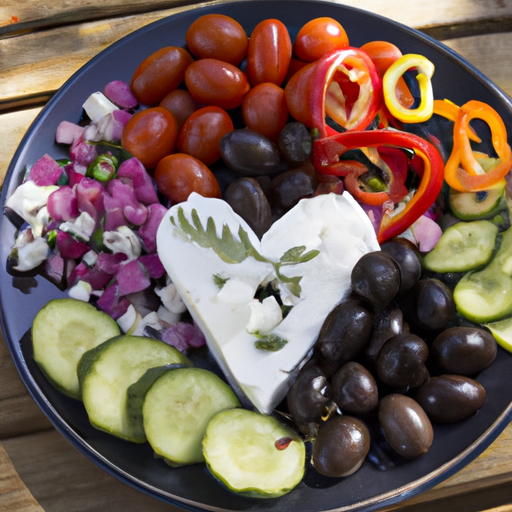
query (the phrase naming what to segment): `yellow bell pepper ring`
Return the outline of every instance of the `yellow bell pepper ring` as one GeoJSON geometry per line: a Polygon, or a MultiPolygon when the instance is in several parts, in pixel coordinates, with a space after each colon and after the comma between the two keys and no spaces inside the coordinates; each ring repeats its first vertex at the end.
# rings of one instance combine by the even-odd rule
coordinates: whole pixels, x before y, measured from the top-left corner
{"type": "Polygon", "coordinates": [[[383,85],[384,99],[386,106],[391,114],[400,121],[407,123],[417,123],[426,121],[432,116],[434,107],[433,89],[431,79],[435,70],[434,64],[424,56],[416,54],[406,54],[393,63],[387,70],[383,78],[383,85]],[[416,68],[418,72],[416,78],[419,86],[420,94],[420,105],[416,108],[408,108],[402,105],[397,96],[396,90],[398,81],[406,71],[412,68],[416,68]]]}

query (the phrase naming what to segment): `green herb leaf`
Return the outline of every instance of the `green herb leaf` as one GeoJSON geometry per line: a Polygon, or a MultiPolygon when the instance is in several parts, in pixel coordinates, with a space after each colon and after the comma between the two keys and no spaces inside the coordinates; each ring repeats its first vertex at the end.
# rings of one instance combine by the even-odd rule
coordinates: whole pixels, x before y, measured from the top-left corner
{"type": "Polygon", "coordinates": [[[225,278],[224,278],[219,274],[213,274],[213,280],[216,286],[220,289],[224,286],[229,279],[229,277],[225,278]]]}
{"type": "Polygon", "coordinates": [[[287,340],[273,333],[262,335],[257,335],[258,339],[255,343],[255,347],[259,350],[263,350],[275,352],[281,350],[288,342],[287,340]]]}
{"type": "Polygon", "coordinates": [[[305,250],[307,248],[303,245],[304,246],[297,246],[292,248],[288,250],[281,256],[280,261],[284,263],[291,262],[296,262],[297,260],[302,254],[305,250]]]}

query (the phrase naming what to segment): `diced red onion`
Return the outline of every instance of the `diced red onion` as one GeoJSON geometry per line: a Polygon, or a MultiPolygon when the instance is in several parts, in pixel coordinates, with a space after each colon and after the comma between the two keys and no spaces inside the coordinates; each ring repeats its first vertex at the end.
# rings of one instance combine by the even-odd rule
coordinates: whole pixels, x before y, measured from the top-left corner
{"type": "Polygon", "coordinates": [[[63,259],[77,259],[84,255],[85,253],[89,251],[89,247],[85,242],[77,240],[69,233],[59,230],[58,229],[56,237],[56,245],[59,252],[63,259]]]}
{"type": "Polygon", "coordinates": [[[43,186],[55,185],[57,183],[63,172],[62,168],[52,157],[46,154],[35,162],[29,172],[29,179],[33,180],[36,185],[43,186]]]}
{"type": "Polygon", "coordinates": [[[371,222],[376,233],[379,231],[382,220],[383,213],[382,210],[382,206],[372,206],[361,203],[361,206],[368,216],[371,222]]]}
{"type": "Polygon", "coordinates": [[[137,200],[146,206],[158,202],[158,196],[153,181],[143,165],[137,158],[131,158],[121,163],[115,177],[121,179],[125,184],[127,179],[131,181],[137,200]]]}
{"type": "Polygon", "coordinates": [[[138,104],[138,102],[131,90],[129,85],[125,82],[119,80],[115,80],[108,83],[105,87],[103,92],[106,97],[115,104],[121,108],[127,109],[131,109],[135,108],[138,104]]]}
{"type": "Polygon", "coordinates": [[[136,260],[133,260],[121,266],[115,277],[119,287],[119,293],[123,296],[143,290],[149,287],[151,283],[149,276],[145,268],[136,260]]]}
{"type": "Polygon", "coordinates": [[[79,214],[77,199],[75,191],[71,186],[66,185],[60,187],[49,195],[47,205],[48,211],[53,220],[60,221],[71,221],[77,218],[79,214]]]}
{"type": "Polygon", "coordinates": [[[118,227],[123,226],[128,224],[124,215],[122,205],[118,199],[111,196],[110,194],[106,193],[104,197],[105,214],[104,229],[106,232],[111,231],[116,231],[118,227]]]}
{"type": "Polygon", "coordinates": [[[77,207],[80,212],[87,212],[95,221],[99,221],[105,212],[104,200],[105,190],[101,183],[94,179],[85,177],[76,185],[77,207]]]}
{"type": "Polygon", "coordinates": [[[127,260],[127,255],[123,253],[112,253],[100,252],[97,259],[96,264],[100,269],[107,273],[112,274],[116,274],[119,270],[123,262],[127,260]]]}
{"type": "Polygon", "coordinates": [[[86,127],[83,136],[84,139],[88,141],[104,141],[115,142],[120,141],[125,126],[127,121],[126,115],[130,117],[132,116],[128,113],[116,115],[117,110],[107,114],[95,122],[86,127]]]}
{"type": "Polygon", "coordinates": [[[161,203],[156,203],[148,206],[148,217],[145,223],[140,226],[138,233],[144,247],[148,253],[152,253],[156,251],[156,234],[159,226],[167,211],[167,209],[161,203]]]}
{"type": "Polygon", "coordinates": [[[79,137],[75,142],[70,149],[70,159],[75,163],[87,167],[93,162],[98,155],[97,147],[84,141],[83,137],[79,137]]]}
{"type": "Polygon", "coordinates": [[[44,270],[45,274],[50,280],[59,285],[63,282],[66,267],[65,265],[65,261],[62,257],[58,251],[53,251],[44,263],[44,270]]]}
{"type": "Polygon", "coordinates": [[[411,229],[418,244],[419,252],[429,252],[436,246],[442,234],[442,231],[440,227],[434,220],[424,214],[417,221],[412,224],[411,229]]]}
{"type": "Polygon", "coordinates": [[[119,205],[129,223],[140,226],[146,221],[148,213],[146,206],[138,202],[134,190],[132,186],[124,183],[118,179],[113,179],[108,183],[107,190],[114,200],[119,201],[119,205]]]}
{"type": "Polygon", "coordinates": [[[90,284],[93,291],[101,290],[106,287],[113,277],[113,275],[104,271],[95,264],[93,267],[89,268],[87,272],[82,276],[81,280],[86,282],[90,284]]]}
{"type": "Polygon", "coordinates": [[[197,348],[206,344],[206,342],[203,334],[197,326],[183,322],[178,322],[178,323],[169,327],[161,334],[161,340],[175,347],[182,352],[189,348],[197,348]]]}
{"type": "Polygon", "coordinates": [[[148,273],[151,278],[157,279],[163,276],[165,272],[165,270],[157,253],[146,254],[139,257],[138,260],[144,267],[148,273]]]}
{"type": "Polygon", "coordinates": [[[125,297],[121,296],[119,292],[119,285],[115,283],[106,288],[101,296],[97,301],[97,306],[108,314],[114,319],[121,317],[127,310],[130,305],[129,300],[125,297]]]}
{"type": "Polygon", "coordinates": [[[72,145],[81,137],[84,131],[83,127],[71,122],[63,120],[58,126],[56,132],[56,142],[62,144],[72,145]]]}

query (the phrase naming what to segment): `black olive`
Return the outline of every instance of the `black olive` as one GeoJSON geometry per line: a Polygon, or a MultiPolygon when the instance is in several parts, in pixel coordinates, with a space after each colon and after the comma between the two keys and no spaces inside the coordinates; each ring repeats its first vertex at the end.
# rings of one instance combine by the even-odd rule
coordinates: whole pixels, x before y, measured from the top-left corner
{"type": "Polygon", "coordinates": [[[259,183],[254,178],[240,178],[233,181],[227,189],[224,195],[224,199],[233,209],[233,210],[245,220],[259,238],[269,229],[272,223],[272,215],[269,203],[259,183]]]}
{"type": "Polygon", "coordinates": [[[419,328],[428,331],[440,331],[446,328],[455,313],[455,305],[452,292],[447,286],[437,279],[422,279],[413,287],[414,301],[413,322],[415,322],[419,328]]]}
{"type": "Polygon", "coordinates": [[[371,361],[375,361],[375,360],[383,345],[388,339],[404,331],[404,324],[402,311],[397,307],[387,307],[375,317],[372,329],[372,335],[366,351],[366,355],[371,361]]]}
{"type": "Polygon", "coordinates": [[[242,129],[236,129],[223,136],[219,145],[223,161],[229,168],[240,176],[245,177],[258,176],[278,172],[283,170],[287,167],[276,145],[271,141],[262,135],[249,129],[246,128],[242,129]]]}
{"type": "Polygon", "coordinates": [[[357,300],[348,300],[338,304],[329,314],[324,321],[315,345],[321,359],[331,367],[333,373],[344,363],[354,359],[366,346],[370,339],[372,326],[372,316],[357,300]]]}
{"type": "Polygon", "coordinates": [[[368,303],[377,313],[387,307],[396,295],[399,289],[400,283],[400,272],[398,266],[391,256],[384,252],[380,251],[374,251],[366,254],[360,258],[354,267],[351,274],[351,282],[353,291],[368,303]]]}
{"type": "Polygon", "coordinates": [[[436,337],[431,348],[431,356],[436,368],[442,373],[453,373],[468,376],[474,375],[488,367],[494,362],[497,354],[497,344],[493,336],[488,331],[474,327],[453,327],[444,331],[436,337]]]}
{"type": "Polygon", "coordinates": [[[280,132],[278,140],[278,146],[281,152],[287,161],[294,165],[299,165],[306,161],[311,155],[313,145],[311,136],[308,129],[304,124],[297,122],[290,122],[280,132]]]}
{"type": "Polygon", "coordinates": [[[287,396],[287,402],[288,410],[297,426],[305,433],[309,433],[313,427],[310,424],[318,423],[326,411],[332,397],[331,386],[326,377],[318,366],[313,364],[309,364],[300,371],[287,396]]]}
{"type": "Polygon", "coordinates": [[[387,340],[379,353],[375,362],[375,368],[378,376],[382,382],[390,386],[408,389],[417,387],[424,383],[429,377],[429,373],[425,363],[428,357],[429,353],[428,347],[424,341],[416,335],[408,333],[404,333],[395,336],[387,340]]]}
{"type": "Polygon", "coordinates": [[[379,403],[378,419],[384,433],[386,440],[392,449],[403,457],[410,459],[415,459],[426,453],[430,447],[433,441],[433,430],[432,425],[426,413],[417,402],[408,396],[397,394],[391,394],[382,398],[379,403]]]}
{"type": "Polygon", "coordinates": [[[392,257],[396,262],[400,270],[400,285],[399,292],[401,293],[409,290],[420,280],[422,269],[421,262],[416,249],[408,242],[404,239],[392,239],[382,244],[381,249],[392,257]]]}
{"type": "Polygon", "coordinates": [[[363,366],[356,362],[348,362],[341,367],[336,373],[332,379],[332,384],[333,400],[343,413],[354,414],[358,415],[369,413],[377,406],[379,397],[377,383],[369,371],[363,366]]]}
{"type": "Polygon", "coordinates": [[[316,181],[313,174],[308,167],[304,166],[305,167],[283,172],[274,177],[265,192],[268,198],[272,212],[275,218],[279,218],[296,205],[300,199],[313,196],[316,189],[316,181]]]}
{"type": "Polygon", "coordinates": [[[362,421],[353,417],[343,415],[332,418],[322,425],[313,444],[312,457],[312,463],[314,467],[320,474],[330,477],[343,477],[353,474],[363,463],[370,447],[370,437],[368,429],[362,421]]]}
{"type": "Polygon", "coordinates": [[[482,407],[484,403],[486,394],[483,386],[477,381],[465,376],[449,374],[445,374],[437,377],[433,377],[419,388],[415,396],[416,401],[420,404],[432,421],[440,423],[450,423],[460,421],[469,417],[482,407]]]}

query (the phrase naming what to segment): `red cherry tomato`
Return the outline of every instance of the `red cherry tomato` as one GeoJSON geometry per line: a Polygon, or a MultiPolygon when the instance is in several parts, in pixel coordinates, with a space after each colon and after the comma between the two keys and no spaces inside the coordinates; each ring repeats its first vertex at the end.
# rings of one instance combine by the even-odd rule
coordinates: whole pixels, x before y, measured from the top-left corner
{"type": "Polygon", "coordinates": [[[334,50],[348,46],[348,37],[344,29],[340,23],[334,19],[329,17],[320,17],[307,22],[298,32],[293,48],[295,54],[299,59],[307,62],[311,62],[317,60],[326,54],[334,50]]]}
{"type": "Polygon", "coordinates": [[[205,197],[221,198],[219,185],[214,175],[209,168],[200,161],[192,156],[181,153],[177,153],[165,157],[160,161],[155,170],[154,177],[158,188],[160,192],[174,203],[178,203],[187,200],[190,194],[195,192],[205,197]]]}
{"type": "Polygon", "coordinates": [[[231,17],[219,14],[208,14],[200,17],[191,24],[186,34],[186,42],[190,51],[198,58],[212,58],[225,61],[234,65],[239,65],[245,57],[247,53],[248,43],[248,37],[242,26],[235,20],[231,17]]]}
{"type": "Polygon", "coordinates": [[[176,121],[179,130],[183,125],[187,118],[198,108],[198,104],[192,97],[189,91],[182,89],[175,89],[164,97],[159,106],[166,108],[172,113],[176,121]]]}
{"type": "Polygon", "coordinates": [[[249,128],[272,140],[276,140],[279,134],[286,124],[288,119],[288,110],[283,88],[271,83],[262,83],[252,88],[246,95],[242,104],[242,114],[245,125],[249,128]]]}
{"type": "Polygon", "coordinates": [[[292,43],[287,28],[281,21],[274,19],[266,19],[258,24],[252,32],[249,42],[246,72],[248,76],[250,83],[254,86],[260,83],[269,82],[280,86],[286,77],[292,53],[292,43]]]}
{"type": "Polygon", "coordinates": [[[215,59],[201,59],[192,63],[187,69],[185,75],[185,83],[192,96],[198,103],[206,105],[214,105],[227,110],[235,108],[241,105],[243,98],[250,88],[247,78],[241,70],[231,64],[215,59]]]}
{"type": "Polygon", "coordinates": [[[139,65],[134,74],[131,81],[131,88],[133,93],[139,102],[148,105],[154,105],[159,103],[163,99],[166,94],[175,89],[182,83],[186,69],[193,61],[192,56],[184,48],[172,47],[165,47],[155,52],[148,57],[139,65]]]}
{"type": "Polygon", "coordinates": [[[155,167],[161,159],[172,152],[175,147],[178,131],[176,122],[172,114],[166,109],[162,107],[153,107],[139,112],[130,118],[123,131],[121,142],[123,147],[135,157],[139,159],[147,169],[151,169],[155,167]]]}
{"type": "Polygon", "coordinates": [[[177,143],[177,147],[179,151],[193,156],[201,161],[206,165],[210,165],[217,161],[221,156],[219,145],[221,138],[227,133],[234,129],[233,123],[228,113],[224,110],[215,106],[208,106],[199,109],[192,114],[185,122],[179,133],[177,143]]]}

